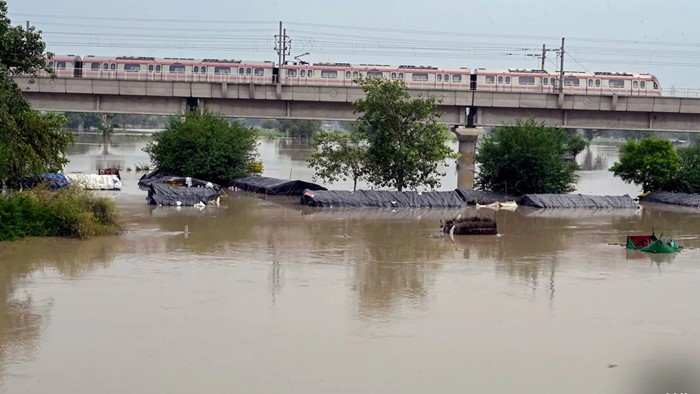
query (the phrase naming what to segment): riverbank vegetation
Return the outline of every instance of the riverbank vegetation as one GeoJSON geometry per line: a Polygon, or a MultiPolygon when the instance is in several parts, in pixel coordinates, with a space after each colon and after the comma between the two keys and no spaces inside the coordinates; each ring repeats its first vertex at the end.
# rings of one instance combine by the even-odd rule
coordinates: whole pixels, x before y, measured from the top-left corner
{"type": "Polygon", "coordinates": [[[700,146],[697,142],[689,146],[676,148],[670,140],[654,137],[647,137],[640,141],[630,140],[620,148],[621,157],[610,169],[613,173],[627,183],[632,183],[642,187],[643,192],[651,192],[660,190],[672,192],[678,192],[700,194],[700,146]]]}
{"type": "Polygon", "coordinates": [[[475,179],[475,188],[515,195],[530,193],[568,193],[575,189],[577,178],[575,172],[578,167],[574,159],[576,155],[586,147],[586,141],[576,133],[570,133],[561,128],[548,126],[533,119],[533,118],[517,120],[514,124],[507,124],[497,128],[491,133],[482,137],[474,160],[480,167],[475,179]]]}
{"type": "Polygon", "coordinates": [[[180,175],[203,179],[227,186],[230,180],[258,172],[257,167],[251,165],[257,161],[257,129],[248,127],[237,121],[230,121],[224,117],[205,109],[204,110],[191,112],[183,119],[174,117],[164,131],[154,134],[153,139],[144,149],[149,156],[154,168],[161,173],[180,175]]]}
{"type": "Polygon", "coordinates": [[[84,239],[97,236],[116,235],[122,233],[122,219],[116,206],[112,200],[107,197],[97,195],[78,186],[72,186],[56,191],[41,187],[26,191],[9,193],[0,197],[0,241],[13,240],[26,237],[49,236],[70,237],[84,239]]]}

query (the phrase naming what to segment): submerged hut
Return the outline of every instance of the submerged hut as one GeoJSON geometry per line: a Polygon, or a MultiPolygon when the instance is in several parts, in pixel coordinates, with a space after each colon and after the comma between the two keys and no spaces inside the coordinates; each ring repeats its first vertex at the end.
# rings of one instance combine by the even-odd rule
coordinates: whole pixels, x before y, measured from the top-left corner
{"type": "Polygon", "coordinates": [[[475,216],[473,217],[462,217],[459,214],[456,218],[447,220],[443,223],[441,220],[441,232],[457,235],[497,235],[497,223],[495,219],[475,216]]]}

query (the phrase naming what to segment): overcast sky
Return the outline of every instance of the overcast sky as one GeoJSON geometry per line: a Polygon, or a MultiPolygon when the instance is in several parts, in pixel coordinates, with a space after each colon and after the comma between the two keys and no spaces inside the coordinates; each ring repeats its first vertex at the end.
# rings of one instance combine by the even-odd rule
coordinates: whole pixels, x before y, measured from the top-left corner
{"type": "MultiPolygon", "coordinates": [[[[294,1],[128,0],[90,2],[83,0],[8,0],[9,14],[14,23],[29,21],[43,31],[49,50],[61,54],[127,55],[208,58],[227,58],[277,61],[277,56],[272,47],[278,21],[282,20],[292,41],[291,57],[309,52],[303,59],[313,62],[325,61],[391,64],[426,64],[445,67],[536,68],[540,62],[534,55],[540,52],[543,43],[549,48],[558,47],[566,36],[565,70],[650,72],[658,76],[664,88],[700,88],[696,78],[700,69],[700,1],[600,0],[577,1],[561,0],[418,1],[410,0],[294,1]]],[[[547,70],[555,70],[555,53],[548,51],[547,70]]]]}

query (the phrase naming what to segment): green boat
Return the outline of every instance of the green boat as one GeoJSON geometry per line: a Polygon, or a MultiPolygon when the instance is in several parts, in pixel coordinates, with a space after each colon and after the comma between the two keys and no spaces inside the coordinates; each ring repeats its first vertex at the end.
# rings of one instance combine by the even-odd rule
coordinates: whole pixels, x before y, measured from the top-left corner
{"type": "Polygon", "coordinates": [[[663,241],[653,233],[650,235],[628,235],[626,245],[627,249],[635,250],[643,252],[656,253],[676,253],[680,251],[680,248],[672,238],[667,241],[663,241]]]}

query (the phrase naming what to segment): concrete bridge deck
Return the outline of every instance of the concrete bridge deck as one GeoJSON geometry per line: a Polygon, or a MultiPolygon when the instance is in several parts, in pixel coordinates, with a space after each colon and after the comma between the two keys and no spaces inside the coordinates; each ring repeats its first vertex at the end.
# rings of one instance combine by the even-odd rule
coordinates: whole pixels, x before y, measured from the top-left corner
{"type": "MultiPolygon", "coordinates": [[[[362,89],[355,87],[264,85],[193,82],[112,80],[81,78],[37,78],[33,81],[27,77],[15,77],[16,81],[36,109],[48,111],[123,113],[172,115],[183,114],[192,106],[206,106],[214,111],[233,117],[350,120],[356,119],[352,106],[353,101],[363,96],[362,89]]],[[[557,94],[430,90],[410,90],[413,96],[434,96],[442,99],[438,109],[442,113],[441,122],[451,125],[467,125],[479,127],[496,126],[519,118],[533,116],[539,121],[552,125],[576,128],[660,131],[700,131],[700,98],[617,96],[567,95],[557,94]]]]}

